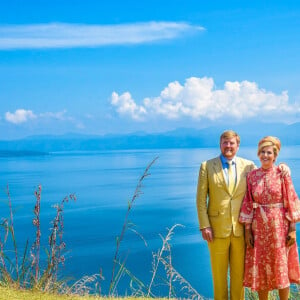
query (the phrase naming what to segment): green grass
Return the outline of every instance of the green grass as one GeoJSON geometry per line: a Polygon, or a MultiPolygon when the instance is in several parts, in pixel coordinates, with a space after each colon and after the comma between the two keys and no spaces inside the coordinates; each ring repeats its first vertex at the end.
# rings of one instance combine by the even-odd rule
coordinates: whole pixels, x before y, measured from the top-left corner
{"type": "MultiPolygon", "coordinates": [[[[106,297],[94,296],[90,295],[82,296],[72,294],[64,295],[43,292],[36,290],[29,290],[15,289],[7,287],[0,287],[0,300],[60,300],[71,300],[69,299],[78,300],[106,300],[115,299],[128,300],[132,299],[136,300],[143,299],[151,299],[144,297],[106,297]]],[[[300,292],[299,287],[293,286],[291,295],[289,299],[300,299],[300,292]]],[[[251,293],[249,288],[246,293],[246,300],[258,300],[258,297],[256,293],[251,293]]],[[[275,291],[269,294],[269,299],[272,300],[279,299],[278,295],[275,291]]],[[[154,298],[158,300],[167,298],[154,298]]]]}
{"type": "MultiPolygon", "coordinates": [[[[103,297],[87,295],[88,296],[68,295],[64,295],[45,293],[39,291],[25,290],[16,290],[11,288],[1,287],[0,288],[0,300],[56,300],[68,300],[72,299],[77,300],[102,300],[117,299],[128,300],[133,299],[137,300],[142,299],[146,299],[148,298],[140,297],[103,297]]],[[[155,298],[158,299],[164,299],[162,298],[155,298]]]]}

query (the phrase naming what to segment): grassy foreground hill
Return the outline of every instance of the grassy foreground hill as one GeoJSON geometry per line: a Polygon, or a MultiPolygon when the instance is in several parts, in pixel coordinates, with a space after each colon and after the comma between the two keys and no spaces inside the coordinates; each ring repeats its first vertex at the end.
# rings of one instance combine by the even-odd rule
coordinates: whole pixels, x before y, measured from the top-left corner
{"type": "MultiPolygon", "coordinates": [[[[128,300],[132,299],[137,300],[141,299],[145,299],[147,298],[137,297],[138,298],[132,297],[124,297],[120,298],[114,297],[103,297],[87,295],[88,296],[70,295],[64,295],[52,294],[44,293],[39,291],[25,290],[16,290],[11,288],[1,287],[0,288],[0,300],[103,300],[115,300],[117,299],[128,300]]],[[[164,299],[162,298],[155,298],[158,299],[164,299]]]]}

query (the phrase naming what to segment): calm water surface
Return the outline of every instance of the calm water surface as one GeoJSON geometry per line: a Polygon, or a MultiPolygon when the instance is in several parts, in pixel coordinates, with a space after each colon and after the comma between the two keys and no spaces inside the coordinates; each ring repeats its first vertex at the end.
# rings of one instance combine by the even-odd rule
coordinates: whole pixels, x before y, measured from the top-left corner
{"type": "MultiPolygon", "coordinates": [[[[157,156],[159,157],[150,170],[151,175],[143,181],[142,194],[137,198],[133,209],[130,214],[130,221],[135,224],[135,229],[145,238],[147,245],[137,235],[130,231],[127,232],[121,250],[121,254],[128,257],[126,265],[133,274],[146,281],[150,278],[152,252],[157,251],[161,245],[160,234],[164,236],[169,228],[176,224],[181,224],[185,227],[177,227],[171,241],[172,247],[173,265],[178,272],[187,279],[198,292],[206,297],[212,297],[212,284],[208,250],[206,244],[201,238],[198,227],[195,199],[197,180],[200,162],[220,154],[218,149],[161,149],[157,150],[141,150],[98,152],[80,152],[52,153],[46,156],[34,157],[20,157],[0,158],[0,208],[2,218],[8,215],[6,188],[8,184],[15,213],[14,218],[18,245],[21,250],[27,238],[32,239],[34,235],[32,223],[32,213],[35,202],[34,192],[40,183],[42,187],[41,214],[43,244],[46,244],[51,221],[55,214],[53,205],[59,202],[68,194],[75,193],[77,197],[77,202],[65,204],[65,239],[67,245],[66,262],[62,271],[64,275],[78,279],[84,275],[98,273],[101,267],[107,283],[110,279],[116,237],[121,231],[128,203],[134,193],[136,185],[146,166],[157,156]]],[[[300,167],[299,146],[283,148],[278,160],[285,162],[290,166],[296,191],[300,194],[300,167]]],[[[244,148],[239,150],[239,155],[253,160],[259,165],[256,155],[256,148],[244,148]]]]}

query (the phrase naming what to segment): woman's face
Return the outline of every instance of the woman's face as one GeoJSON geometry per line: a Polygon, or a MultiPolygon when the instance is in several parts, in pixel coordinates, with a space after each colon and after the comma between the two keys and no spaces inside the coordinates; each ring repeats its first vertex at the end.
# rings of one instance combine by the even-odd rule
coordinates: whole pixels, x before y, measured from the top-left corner
{"type": "Polygon", "coordinates": [[[267,169],[273,166],[274,162],[275,162],[275,158],[276,158],[274,153],[273,146],[265,146],[267,147],[263,147],[259,154],[259,158],[261,163],[262,168],[267,169]]]}

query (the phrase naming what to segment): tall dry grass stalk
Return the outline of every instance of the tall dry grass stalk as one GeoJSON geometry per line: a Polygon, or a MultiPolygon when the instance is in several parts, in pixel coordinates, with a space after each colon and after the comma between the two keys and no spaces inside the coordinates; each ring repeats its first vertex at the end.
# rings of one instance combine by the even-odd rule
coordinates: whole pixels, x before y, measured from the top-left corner
{"type": "Polygon", "coordinates": [[[120,250],[120,246],[126,232],[129,229],[133,231],[137,234],[144,240],[142,236],[136,231],[134,229],[132,225],[129,221],[129,215],[137,198],[142,194],[142,186],[144,179],[150,175],[149,171],[151,167],[159,157],[156,157],[148,164],[144,171],[142,175],[139,179],[133,195],[131,199],[128,203],[128,207],[125,216],[122,228],[120,234],[116,239],[116,248],[113,261],[113,265],[109,289],[109,295],[113,295],[116,291],[117,286],[125,270],[124,268],[126,260],[126,258],[121,261],[119,254],[120,250]]]}
{"type": "Polygon", "coordinates": [[[149,170],[159,157],[157,157],[148,164],[139,180],[133,195],[131,199],[128,203],[128,207],[125,216],[121,232],[116,241],[116,248],[113,262],[113,266],[109,289],[109,296],[113,296],[118,294],[117,289],[122,277],[127,276],[130,281],[129,285],[132,295],[142,297],[160,297],[161,290],[156,287],[166,286],[167,294],[162,296],[172,298],[199,299],[204,299],[191,285],[174,267],[172,262],[171,241],[176,227],[183,227],[178,223],[168,230],[167,234],[164,238],[161,234],[162,246],[157,252],[152,254],[152,266],[150,282],[147,284],[135,276],[126,266],[127,255],[122,261],[120,258],[120,246],[128,229],[132,230],[136,234],[144,240],[146,246],[148,245],[142,235],[133,228],[133,223],[129,222],[129,215],[137,198],[142,194],[142,188],[144,179],[150,175],[149,170]]]}
{"type": "Polygon", "coordinates": [[[57,277],[59,265],[64,263],[63,251],[65,248],[65,244],[63,241],[63,212],[64,204],[70,200],[76,200],[75,194],[72,194],[64,198],[61,203],[56,205],[56,215],[52,223],[51,232],[48,242],[48,245],[45,249],[48,257],[46,267],[42,267],[40,260],[41,240],[40,207],[42,186],[39,186],[35,193],[36,202],[34,208],[34,217],[32,221],[36,230],[35,239],[29,251],[29,243],[27,239],[21,259],[20,258],[15,234],[14,223],[14,216],[9,188],[8,185],[6,191],[8,199],[9,218],[2,219],[0,230],[0,285],[9,286],[20,288],[38,289],[45,291],[57,291],[61,288],[57,277]],[[13,257],[9,248],[6,250],[8,240],[13,244],[13,257]]]}
{"type": "Polygon", "coordinates": [[[40,275],[39,270],[40,272],[40,240],[41,236],[40,223],[40,210],[41,192],[42,188],[40,184],[35,192],[36,202],[34,209],[34,213],[33,224],[36,228],[36,237],[34,242],[31,248],[31,255],[32,261],[31,266],[35,275],[34,278],[35,278],[35,282],[37,282],[40,275]]]}
{"type": "Polygon", "coordinates": [[[175,227],[184,227],[180,224],[174,224],[168,231],[166,236],[164,238],[161,234],[160,236],[162,240],[162,247],[155,253],[153,253],[152,270],[152,275],[149,286],[148,285],[147,297],[151,296],[155,293],[152,291],[155,281],[158,278],[160,282],[164,282],[167,287],[168,291],[168,298],[175,298],[179,297],[185,299],[204,299],[192,286],[174,267],[172,263],[172,247],[170,243],[174,233],[175,227]],[[157,275],[160,263],[164,267],[166,276],[166,280],[162,280],[162,277],[157,275]]]}

